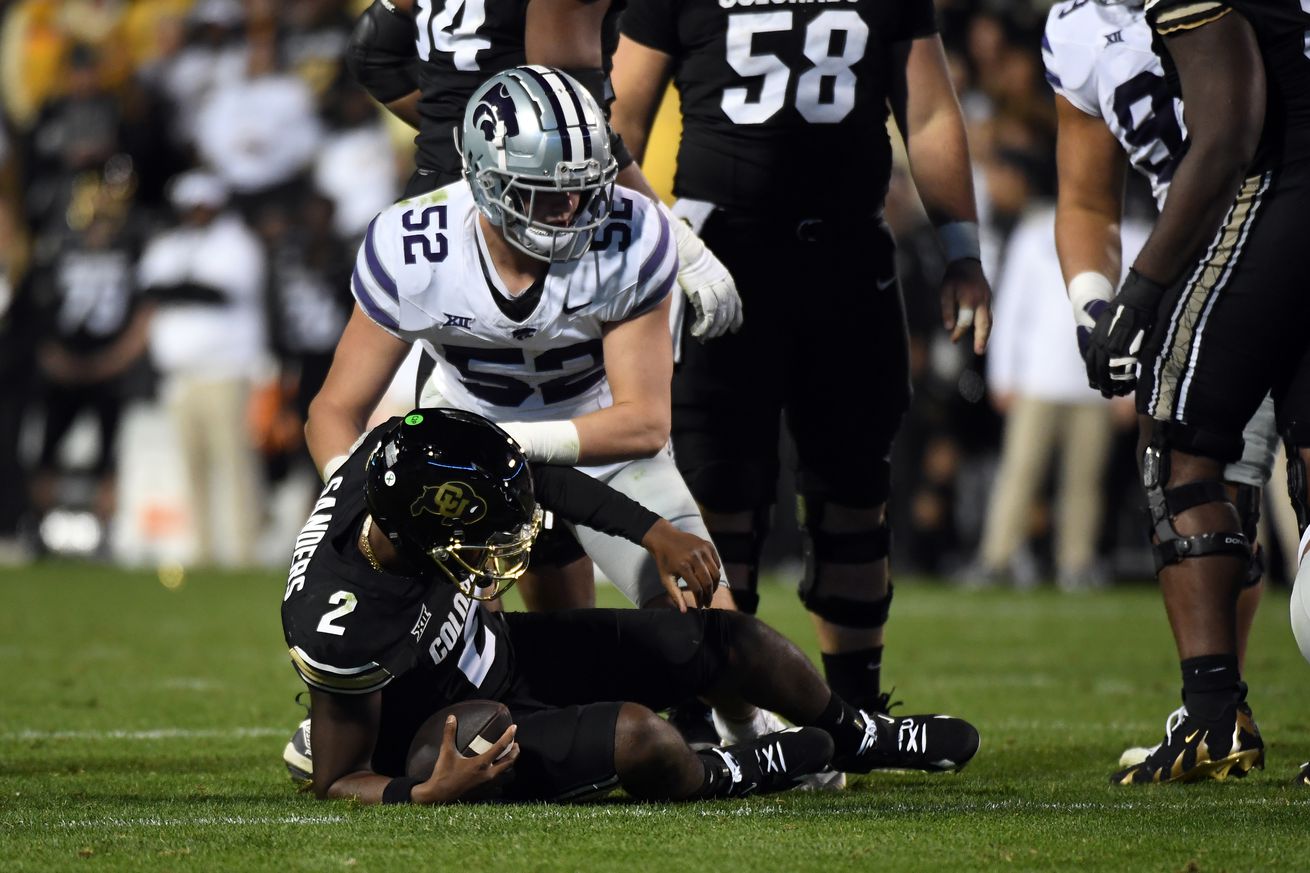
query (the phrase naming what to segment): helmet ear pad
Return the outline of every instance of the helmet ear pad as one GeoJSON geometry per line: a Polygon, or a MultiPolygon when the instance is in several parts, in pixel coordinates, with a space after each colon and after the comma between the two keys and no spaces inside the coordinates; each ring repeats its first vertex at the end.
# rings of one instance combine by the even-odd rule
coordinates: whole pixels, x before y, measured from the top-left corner
{"type": "Polygon", "coordinates": [[[536,504],[530,471],[520,448],[509,435],[481,416],[453,408],[416,409],[384,430],[366,462],[365,499],[374,524],[384,532],[401,557],[421,571],[437,567],[463,589],[492,588],[497,597],[526,569],[526,558],[540,526],[540,511],[536,504]]]}

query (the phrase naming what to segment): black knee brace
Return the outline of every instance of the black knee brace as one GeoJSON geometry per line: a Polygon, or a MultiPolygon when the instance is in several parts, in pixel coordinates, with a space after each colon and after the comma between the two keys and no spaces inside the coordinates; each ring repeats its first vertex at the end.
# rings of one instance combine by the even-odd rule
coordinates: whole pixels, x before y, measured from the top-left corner
{"type": "Polygon", "coordinates": [[[1261,508],[1261,488],[1246,484],[1237,484],[1235,504],[1240,518],[1243,530],[1251,549],[1251,556],[1242,588],[1250,588],[1258,585],[1264,572],[1263,551],[1257,546],[1257,537],[1261,508]]]}
{"type": "Polygon", "coordinates": [[[744,588],[732,588],[733,600],[740,611],[753,615],[757,612],[759,603],[758,584],[760,558],[772,521],[772,506],[757,508],[753,514],[752,529],[747,532],[711,532],[711,537],[723,564],[744,564],[748,568],[744,588]]]}
{"type": "Polygon", "coordinates": [[[821,564],[869,564],[886,558],[890,552],[891,530],[886,523],[872,529],[842,533],[831,533],[821,529],[826,501],[822,497],[802,496],[799,518],[804,550],[805,572],[798,594],[808,611],[827,621],[849,627],[878,628],[886,624],[894,589],[889,578],[885,597],[875,601],[867,601],[825,594],[822,590],[821,564]]]}
{"type": "Polygon", "coordinates": [[[1241,532],[1221,531],[1183,536],[1174,527],[1173,518],[1186,510],[1210,503],[1224,503],[1232,506],[1221,482],[1217,480],[1202,480],[1185,484],[1172,489],[1166,487],[1169,479],[1169,449],[1165,427],[1157,421],[1155,435],[1143,455],[1142,473],[1151,519],[1152,533],[1157,541],[1153,548],[1156,572],[1167,566],[1189,558],[1220,554],[1231,554],[1250,559],[1251,549],[1247,536],[1241,532]]]}
{"type": "Polygon", "coordinates": [[[1294,424],[1283,431],[1283,436],[1287,462],[1287,488],[1296,515],[1299,533],[1303,536],[1310,523],[1310,497],[1307,493],[1307,471],[1305,463],[1300,454],[1300,447],[1294,441],[1292,432],[1296,429],[1294,424]]]}

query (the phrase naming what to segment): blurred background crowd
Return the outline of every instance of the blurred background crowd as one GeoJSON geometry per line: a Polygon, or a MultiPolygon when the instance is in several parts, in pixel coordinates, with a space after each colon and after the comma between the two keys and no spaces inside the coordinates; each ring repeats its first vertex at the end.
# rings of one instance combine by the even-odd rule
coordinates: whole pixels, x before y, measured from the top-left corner
{"type": "MultiPolygon", "coordinates": [[[[53,554],[144,565],[281,565],[320,483],[302,443],[303,420],[352,305],[348,282],[356,246],[371,216],[394,200],[412,168],[412,132],[383,113],[351,79],[343,58],[361,0],[9,0],[0,17],[0,564],[20,565],[53,554]]],[[[895,171],[886,212],[899,240],[900,273],[910,322],[915,399],[894,451],[892,515],[895,572],[941,574],[965,584],[1055,585],[1073,591],[1152,575],[1136,476],[1132,404],[1106,402],[1086,387],[1053,243],[1055,112],[1040,55],[1044,0],[936,0],[943,36],[969,128],[983,228],[984,265],[996,296],[997,326],[986,357],[951,344],[941,327],[936,285],[943,264],[906,171],[895,171]]],[[[1285,580],[1296,533],[1277,473],[1266,498],[1264,546],[1271,578],[1285,580]]],[[[676,111],[662,113],[647,169],[658,189],[668,192],[678,129],[676,111]]],[[[797,557],[789,482],[783,481],[770,554],[778,568],[797,557]]],[[[1124,247],[1130,257],[1149,229],[1154,206],[1145,190],[1132,193],[1124,247]]],[[[413,374],[403,372],[381,414],[411,406],[413,374]]],[[[853,387],[877,373],[847,373],[853,387]]]]}

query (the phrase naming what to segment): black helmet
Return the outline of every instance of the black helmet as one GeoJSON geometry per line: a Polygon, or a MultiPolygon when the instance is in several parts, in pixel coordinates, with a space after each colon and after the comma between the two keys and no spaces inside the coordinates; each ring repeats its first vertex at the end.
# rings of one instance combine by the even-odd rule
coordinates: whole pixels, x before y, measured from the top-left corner
{"type": "Polygon", "coordinates": [[[435,562],[466,595],[483,601],[504,593],[527,568],[530,549],[540,529],[542,514],[535,501],[532,478],[521,448],[506,432],[478,414],[449,408],[420,408],[414,410],[384,431],[366,463],[365,499],[373,520],[403,557],[421,567],[430,559],[435,562]]]}

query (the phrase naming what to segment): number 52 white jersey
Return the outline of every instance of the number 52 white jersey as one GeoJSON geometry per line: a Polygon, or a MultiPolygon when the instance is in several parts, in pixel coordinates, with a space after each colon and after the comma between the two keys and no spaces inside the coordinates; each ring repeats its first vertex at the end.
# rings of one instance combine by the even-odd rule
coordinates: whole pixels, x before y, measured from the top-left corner
{"type": "Polygon", "coordinates": [[[557,420],[571,418],[610,405],[611,397],[605,377],[602,340],[605,325],[634,318],[658,305],[673,289],[679,264],[669,222],[648,198],[616,185],[610,216],[597,230],[589,251],[576,261],[550,264],[536,305],[527,313],[516,312],[490,258],[468,185],[462,181],[388,207],[371,222],[357,257],[351,285],[355,300],[372,321],[399,339],[420,342],[438,362],[429,385],[450,404],[477,412],[493,420],[557,420]]]}
{"type": "Polygon", "coordinates": [[[1101,118],[1125,150],[1133,167],[1148,178],[1158,205],[1162,205],[1174,171],[1185,150],[1186,135],[1182,106],[1166,83],[1163,67],[1151,47],[1152,32],[1141,9],[1126,5],[1105,6],[1093,0],[1067,0],[1052,7],[1047,20],[1042,46],[1047,80],[1057,92],[1082,112],[1101,118]]]}

